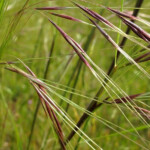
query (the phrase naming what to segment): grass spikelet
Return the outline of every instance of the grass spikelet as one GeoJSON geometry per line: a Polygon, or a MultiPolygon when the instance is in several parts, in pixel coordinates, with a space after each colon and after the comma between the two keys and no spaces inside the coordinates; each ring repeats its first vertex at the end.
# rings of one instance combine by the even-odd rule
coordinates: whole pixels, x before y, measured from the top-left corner
{"type": "Polygon", "coordinates": [[[124,13],[114,9],[107,7],[108,10],[114,13],[118,16],[121,16],[127,18],[132,20],[130,21],[138,21],[144,24],[145,25],[150,26],[150,23],[149,22],[145,20],[140,18],[141,17],[136,17],[132,15],[129,13],[124,13]]]}
{"type": "Polygon", "coordinates": [[[139,107],[135,106],[135,108],[141,115],[145,117],[149,120],[150,120],[150,111],[146,109],[139,107]]]}
{"type": "MultiPolygon", "coordinates": [[[[105,101],[104,99],[104,104],[106,102],[107,104],[111,104],[115,103],[120,104],[135,101],[133,100],[140,96],[143,94],[137,94],[135,95],[131,95],[127,97],[124,98],[124,97],[120,99],[116,99],[112,102],[109,102],[105,101]]],[[[143,116],[146,117],[149,121],[150,119],[150,111],[146,109],[142,108],[138,106],[133,106],[136,110],[137,111],[143,116]]]]}
{"type": "Polygon", "coordinates": [[[66,7],[42,7],[38,8],[34,8],[37,10],[64,10],[68,8],[66,7]]]}
{"type": "MultiPolygon", "coordinates": [[[[34,83],[33,85],[35,88],[38,94],[40,99],[42,100],[40,101],[44,101],[47,112],[50,118],[53,123],[54,128],[56,133],[57,133],[60,143],[61,146],[63,150],[66,150],[66,147],[65,146],[63,134],[60,123],[59,122],[56,115],[55,114],[52,108],[50,106],[49,108],[49,103],[46,101],[45,100],[44,94],[43,96],[41,93],[42,92],[46,94],[47,96],[47,94],[44,88],[40,86],[39,90],[34,83]],[[39,92],[40,90],[41,92],[39,92]]],[[[48,98],[47,100],[50,102],[51,102],[52,106],[54,106],[58,112],[59,109],[55,106],[57,105],[55,105],[50,101],[52,100],[48,98]]]]}
{"type": "Polygon", "coordinates": [[[93,68],[91,66],[87,61],[82,54],[82,53],[86,53],[84,51],[78,43],[76,42],[70,37],[58,26],[51,20],[49,18],[49,20],[57,29],[62,35],[65,39],[73,48],[82,61],[84,62],[86,66],[90,69],[93,68]]]}
{"type": "Polygon", "coordinates": [[[148,33],[141,28],[137,25],[131,21],[128,20],[124,18],[119,16],[125,24],[131,28],[131,30],[141,38],[147,42],[149,42],[150,41],[150,37],[149,33],[148,33]]]}
{"type": "Polygon", "coordinates": [[[43,83],[38,79],[37,79],[35,74],[31,71],[31,69],[24,64],[25,68],[27,69],[30,74],[27,73],[13,66],[9,67],[6,67],[6,69],[11,71],[14,72],[15,72],[22,75],[28,79],[35,89],[37,93],[38,94],[43,106],[45,111],[46,111],[50,118],[53,123],[54,128],[58,136],[60,143],[61,146],[63,150],[66,150],[63,134],[60,123],[59,122],[56,115],[55,114],[52,108],[50,107],[52,106],[57,110],[55,111],[59,111],[59,109],[50,98],[46,97],[42,94],[42,92],[46,94],[44,95],[47,95],[46,89],[40,84],[45,84],[43,83]]]}
{"type": "Polygon", "coordinates": [[[121,103],[126,102],[124,103],[131,101],[132,101],[136,98],[142,95],[143,94],[138,94],[134,95],[131,95],[127,97],[124,98],[124,97],[120,99],[116,99],[111,103],[121,103]]]}
{"type": "Polygon", "coordinates": [[[134,16],[128,13],[124,13],[114,9],[107,7],[108,10],[120,16],[128,18],[132,20],[137,20],[137,17],[134,16]]]}
{"type": "Polygon", "coordinates": [[[55,16],[56,16],[69,20],[83,23],[83,21],[79,19],[74,18],[74,17],[62,14],[53,13],[49,13],[51,14],[55,16]]]}

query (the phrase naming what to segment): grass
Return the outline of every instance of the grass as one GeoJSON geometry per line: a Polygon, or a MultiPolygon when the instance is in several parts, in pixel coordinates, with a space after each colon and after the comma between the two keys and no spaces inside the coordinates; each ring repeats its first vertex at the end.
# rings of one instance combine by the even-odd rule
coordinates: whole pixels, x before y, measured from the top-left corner
{"type": "Polygon", "coordinates": [[[149,8],[150,2],[147,0],[138,0],[134,1],[122,0],[103,0],[100,2],[97,0],[88,1],[84,0],[66,1],[55,0],[45,1],[36,1],[32,0],[22,1],[9,1],[0,0],[0,32],[1,36],[0,41],[0,80],[1,78],[0,91],[1,98],[0,105],[0,150],[7,149],[24,149],[28,150],[37,149],[42,150],[53,149],[61,149],[65,150],[72,149],[78,150],[83,149],[115,149],[120,150],[124,149],[149,150],[150,144],[149,140],[150,136],[149,124],[150,116],[149,70],[150,50],[149,43],[150,39],[149,30],[150,25],[149,21],[149,8]]]}

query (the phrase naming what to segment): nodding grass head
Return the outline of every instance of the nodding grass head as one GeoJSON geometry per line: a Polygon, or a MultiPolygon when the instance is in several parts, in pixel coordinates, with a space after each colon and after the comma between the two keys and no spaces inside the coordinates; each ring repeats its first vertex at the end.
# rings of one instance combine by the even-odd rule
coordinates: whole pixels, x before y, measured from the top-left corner
{"type": "Polygon", "coordinates": [[[55,113],[55,111],[59,111],[60,113],[60,110],[53,100],[49,97],[46,90],[47,88],[46,84],[37,78],[36,76],[31,70],[28,66],[23,63],[24,67],[26,68],[29,73],[26,72],[14,66],[10,65],[5,69],[10,70],[10,71],[15,72],[22,75],[27,78],[35,89],[41,101],[43,108],[45,112],[50,118],[53,124],[53,126],[57,135],[59,139],[60,144],[63,150],[66,150],[64,139],[63,133],[61,128],[61,124],[59,122],[57,117],[55,113]]]}

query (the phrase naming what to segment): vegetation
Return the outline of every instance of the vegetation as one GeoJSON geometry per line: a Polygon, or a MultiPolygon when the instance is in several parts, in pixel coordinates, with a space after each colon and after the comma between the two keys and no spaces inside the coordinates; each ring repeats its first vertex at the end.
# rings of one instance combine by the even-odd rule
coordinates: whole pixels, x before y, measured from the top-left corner
{"type": "Polygon", "coordinates": [[[73,1],[69,0],[62,1],[58,0],[48,0],[42,1],[28,0],[22,1],[0,0],[0,87],[0,150],[38,150],[55,150],[60,149],[67,150],[71,149],[76,150],[88,149],[121,150],[150,150],[150,89],[149,85],[150,81],[150,71],[149,67],[150,59],[150,18],[150,12],[149,11],[150,1],[146,0],[90,0],[77,0],[73,1]]]}

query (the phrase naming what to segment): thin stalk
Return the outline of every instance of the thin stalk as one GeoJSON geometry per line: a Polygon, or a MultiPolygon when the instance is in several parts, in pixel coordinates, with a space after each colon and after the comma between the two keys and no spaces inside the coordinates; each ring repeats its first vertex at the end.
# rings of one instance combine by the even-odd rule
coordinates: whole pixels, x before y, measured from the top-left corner
{"type": "Polygon", "coordinates": [[[15,141],[16,139],[15,143],[16,141],[15,148],[19,150],[23,150],[23,148],[21,136],[16,123],[14,116],[11,111],[7,103],[6,99],[7,99],[4,95],[3,93],[5,93],[1,90],[3,89],[1,86],[0,91],[1,99],[5,108],[8,112],[8,113],[12,127],[13,131],[14,130],[15,141]]]}
{"type": "Polygon", "coordinates": [[[47,144],[47,140],[51,132],[51,128],[49,128],[48,132],[45,138],[44,139],[41,147],[40,150],[44,150],[47,144]]]}
{"type": "MultiPolygon", "coordinates": [[[[115,57],[115,69],[117,66],[117,56],[118,50],[116,48],[115,57]]],[[[116,43],[119,44],[120,36],[119,32],[117,35],[117,39],[116,43]]],[[[121,13],[123,10],[124,0],[122,0],[121,7],[121,13]]],[[[121,29],[121,20],[119,20],[119,29],[121,29]]]]}
{"type": "MultiPolygon", "coordinates": [[[[81,72],[82,63],[83,62],[79,61],[79,65],[76,77],[75,78],[74,83],[72,87],[72,89],[73,87],[72,92],[69,97],[69,100],[72,100],[73,96],[73,93],[75,88],[77,84],[77,82],[79,78],[80,70],[81,72]]],[[[65,111],[67,112],[69,108],[69,105],[71,104],[67,103],[67,106],[65,111]]]]}
{"type": "MultiPolygon", "coordinates": [[[[135,6],[135,8],[140,8],[142,5],[144,1],[145,0],[137,0],[137,2],[135,6]]],[[[115,60],[115,58],[112,62],[107,74],[110,75],[110,74],[114,68],[115,60]]],[[[121,48],[123,48],[126,43],[127,39],[128,38],[124,37],[121,42],[120,45],[121,48]]],[[[133,14],[132,15],[136,17],[137,17],[138,13],[139,13],[140,9],[134,9],[133,14]]],[[[129,26],[126,31],[126,34],[130,34],[131,29],[130,28],[129,26]]],[[[119,50],[117,54],[117,60],[119,58],[120,54],[119,50]]],[[[133,22],[134,22],[134,20],[130,20],[133,22]]]]}
{"type": "Polygon", "coordinates": [[[35,42],[35,45],[31,56],[34,57],[35,57],[37,51],[40,43],[42,41],[40,41],[43,31],[44,25],[44,21],[41,25],[37,38],[35,42]]]}
{"type": "MultiPolygon", "coordinates": [[[[78,140],[74,149],[75,150],[77,150],[79,146],[79,142],[81,141],[81,138],[82,140],[81,135],[78,139],[78,140]]],[[[83,130],[84,132],[87,128],[88,123],[90,119],[88,118],[83,128],[83,130]]]]}
{"type": "MultiPolygon", "coordinates": [[[[63,93],[63,97],[65,97],[67,93],[66,91],[70,85],[72,80],[73,79],[79,65],[80,61],[79,60],[74,68],[69,80],[68,81],[67,85],[66,86],[65,92],[63,93]]],[[[59,105],[61,106],[63,103],[63,101],[62,98],[59,105]]]]}
{"type": "Polygon", "coordinates": [[[6,1],[5,0],[1,0],[0,3],[0,22],[1,22],[5,12],[6,6],[6,1]]]}
{"type": "MultiPolygon", "coordinates": [[[[71,131],[67,139],[66,140],[66,145],[68,141],[69,142],[75,134],[76,132],[74,131],[77,131],[88,117],[88,116],[85,112],[80,118],[76,125],[79,128],[73,128],[75,129],[71,131]]],[[[88,106],[86,110],[91,112],[95,110],[97,107],[98,109],[97,105],[99,105],[99,107],[102,106],[103,103],[98,104],[97,102],[92,100],[88,106]]],[[[138,14],[140,10],[141,9],[136,9],[139,8],[142,6],[144,0],[137,0],[134,11],[133,12],[133,16],[135,16],[135,18],[138,14]]],[[[115,58],[114,58],[111,64],[107,73],[108,76],[109,74],[109,76],[113,74],[115,72],[114,70],[115,58]]],[[[95,99],[96,99],[103,93],[104,89],[105,88],[101,87],[96,94],[94,98],[95,99]]],[[[124,37],[121,42],[120,45],[121,48],[123,48],[127,40],[127,39],[128,38],[124,37]]],[[[129,27],[128,27],[126,31],[126,34],[129,34],[131,30],[129,27]]],[[[119,50],[117,53],[117,59],[119,58],[120,54],[119,50]]],[[[104,80],[105,80],[107,84],[108,80],[105,78],[104,80]]],[[[131,21],[134,22],[134,20],[131,21]]]]}

